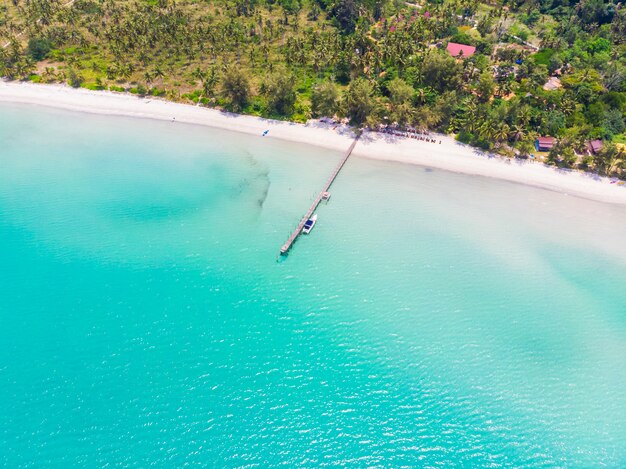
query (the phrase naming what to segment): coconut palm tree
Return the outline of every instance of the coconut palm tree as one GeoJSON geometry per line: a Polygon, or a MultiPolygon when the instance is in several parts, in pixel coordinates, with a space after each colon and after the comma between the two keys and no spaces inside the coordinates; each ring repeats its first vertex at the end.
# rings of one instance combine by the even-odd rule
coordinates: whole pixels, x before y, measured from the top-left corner
{"type": "Polygon", "coordinates": [[[503,142],[507,142],[510,130],[509,126],[505,122],[500,122],[494,126],[493,133],[493,137],[496,141],[496,146],[503,142]]]}
{"type": "Polygon", "coordinates": [[[149,85],[153,82],[154,78],[154,75],[149,71],[145,71],[143,76],[145,81],[149,85]]]}
{"type": "Polygon", "coordinates": [[[216,87],[219,80],[216,67],[211,67],[210,69],[204,72],[202,80],[203,93],[205,97],[212,97],[214,93],[216,87]]]}
{"type": "Polygon", "coordinates": [[[165,74],[159,65],[156,65],[153,70],[152,74],[153,74],[154,79],[163,79],[165,76],[165,74]]]}
{"type": "Polygon", "coordinates": [[[619,175],[625,169],[626,165],[626,151],[623,147],[619,147],[616,145],[612,145],[610,154],[609,155],[607,174],[612,175],[612,174],[619,175]]]}
{"type": "Polygon", "coordinates": [[[497,129],[495,123],[490,119],[486,119],[479,125],[478,132],[481,138],[487,141],[491,141],[494,140],[497,129]]]}
{"type": "Polygon", "coordinates": [[[415,99],[418,104],[422,105],[426,103],[427,99],[427,94],[425,89],[423,88],[418,88],[415,99]]]}

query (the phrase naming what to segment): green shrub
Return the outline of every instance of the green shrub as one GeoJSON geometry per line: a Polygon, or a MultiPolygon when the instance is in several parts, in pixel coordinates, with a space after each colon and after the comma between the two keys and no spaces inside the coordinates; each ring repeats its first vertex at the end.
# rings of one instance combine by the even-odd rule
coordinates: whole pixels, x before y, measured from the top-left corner
{"type": "Polygon", "coordinates": [[[27,48],[29,56],[36,61],[42,60],[46,58],[50,52],[52,48],[52,44],[48,39],[42,38],[31,38],[28,43],[28,48],[27,48]]]}
{"type": "Polygon", "coordinates": [[[551,58],[556,52],[552,49],[548,48],[540,51],[532,55],[531,57],[536,64],[540,65],[544,65],[549,68],[551,58]]]}
{"type": "Polygon", "coordinates": [[[451,37],[450,42],[458,43],[462,44],[471,45],[475,45],[475,41],[472,37],[467,34],[463,32],[458,32],[458,33],[451,37]]]}
{"type": "Polygon", "coordinates": [[[84,79],[81,75],[77,74],[75,70],[71,68],[68,71],[67,78],[68,76],[68,82],[71,86],[75,88],[79,88],[84,81],[84,79]]]}
{"type": "Polygon", "coordinates": [[[144,96],[149,92],[143,84],[140,84],[135,87],[130,88],[129,91],[130,93],[135,94],[142,96],[144,96]]]}
{"type": "Polygon", "coordinates": [[[474,135],[468,131],[462,130],[456,135],[456,140],[461,142],[464,143],[468,144],[472,143],[474,139],[474,135]]]}
{"type": "Polygon", "coordinates": [[[89,83],[84,85],[84,88],[91,90],[103,90],[104,88],[105,87],[101,84],[95,83],[89,83]]]}

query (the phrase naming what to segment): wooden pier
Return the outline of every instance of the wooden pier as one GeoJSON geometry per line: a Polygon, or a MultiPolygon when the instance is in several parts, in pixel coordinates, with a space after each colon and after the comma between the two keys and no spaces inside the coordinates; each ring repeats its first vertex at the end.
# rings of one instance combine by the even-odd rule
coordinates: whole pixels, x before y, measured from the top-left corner
{"type": "Polygon", "coordinates": [[[280,250],[280,255],[286,255],[302,232],[305,222],[311,217],[322,200],[329,198],[329,189],[348,159],[356,145],[361,135],[360,131],[343,156],[341,160],[332,172],[325,185],[319,193],[306,213],[288,239],[280,250]]]}

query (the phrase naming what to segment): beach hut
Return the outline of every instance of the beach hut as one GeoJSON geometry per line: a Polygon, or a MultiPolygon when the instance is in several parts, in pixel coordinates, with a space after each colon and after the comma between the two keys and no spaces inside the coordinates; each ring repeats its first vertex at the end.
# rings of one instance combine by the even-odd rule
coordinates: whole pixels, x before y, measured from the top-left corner
{"type": "Polygon", "coordinates": [[[475,53],[476,49],[474,46],[471,46],[457,43],[449,42],[447,46],[447,51],[455,58],[459,57],[463,57],[463,58],[472,56],[475,53]]]}
{"type": "Polygon", "coordinates": [[[588,147],[590,154],[596,154],[601,150],[603,146],[603,142],[601,140],[595,139],[597,140],[593,140],[588,143],[588,147]]]}
{"type": "Polygon", "coordinates": [[[552,137],[538,137],[535,142],[535,146],[537,151],[550,151],[554,145],[555,141],[556,140],[552,137]]]}

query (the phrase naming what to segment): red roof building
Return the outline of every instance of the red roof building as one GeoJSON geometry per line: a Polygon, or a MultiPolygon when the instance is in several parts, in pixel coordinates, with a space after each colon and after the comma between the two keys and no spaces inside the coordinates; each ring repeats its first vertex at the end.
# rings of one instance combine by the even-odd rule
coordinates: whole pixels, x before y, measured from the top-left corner
{"type": "Polygon", "coordinates": [[[454,57],[469,57],[473,55],[476,51],[476,47],[457,43],[449,42],[447,46],[447,51],[454,57]]]}
{"type": "Polygon", "coordinates": [[[554,145],[555,141],[556,140],[552,137],[538,137],[535,142],[535,146],[538,152],[539,151],[550,151],[554,145]]]}
{"type": "Polygon", "coordinates": [[[596,154],[601,150],[603,146],[603,142],[600,140],[594,140],[590,141],[588,146],[589,150],[592,154],[596,154]]]}

